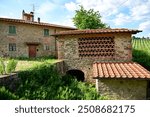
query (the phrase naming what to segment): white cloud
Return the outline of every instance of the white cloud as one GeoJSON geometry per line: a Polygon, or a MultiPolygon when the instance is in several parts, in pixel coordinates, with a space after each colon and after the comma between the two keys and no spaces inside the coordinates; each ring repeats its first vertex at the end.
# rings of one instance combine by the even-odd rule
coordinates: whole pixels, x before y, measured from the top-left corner
{"type": "Polygon", "coordinates": [[[122,13],[119,13],[114,20],[115,25],[122,25],[127,23],[132,22],[131,17],[122,13]]]}
{"type": "Polygon", "coordinates": [[[102,17],[102,21],[106,23],[112,27],[116,28],[121,26],[127,28],[136,28],[138,27],[145,32],[150,32],[147,30],[150,30],[150,22],[148,21],[150,18],[150,0],[74,0],[74,2],[69,2],[65,4],[65,7],[67,10],[72,12],[77,9],[79,5],[83,5],[83,6],[86,10],[93,9],[96,11],[99,11],[102,17]],[[131,27],[132,26],[134,27],[131,27]]]}
{"type": "Polygon", "coordinates": [[[51,23],[67,26],[74,27],[75,27],[72,21],[72,16],[69,15],[67,16],[61,21],[55,21],[51,23]]]}
{"type": "Polygon", "coordinates": [[[48,12],[53,11],[51,10],[55,9],[56,5],[53,3],[48,1],[40,5],[39,9],[37,11],[39,14],[44,15],[48,12]]]}
{"type": "Polygon", "coordinates": [[[145,21],[147,22],[144,22],[139,25],[139,29],[142,30],[150,30],[150,21],[145,21]]]}
{"type": "Polygon", "coordinates": [[[83,5],[84,8],[87,9],[87,10],[92,8],[93,9],[96,11],[99,11],[102,16],[102,17],[106,17],[103,19],[110,18],[108,17],[113,16],[113,20],[115,20],[115,24],[118,25],[128,22],[129,21],[124,21],[127,20],[132,19],[132,21],[141,20],[148,18],[149,15],[150,17],[150,9],[149,11],[150,5],[150,0],[118,0],[75,0],[75,2],[70,2],[65,4],[66,9],[70,11],[73,11],[78,8],[76,7],[79,5],[83,5]],[[124,8],[128,9],[128,15],[124,14],[125,13],[120,12],[122,8],[124,8]],[[121,19],[122,18],[124,19],[121,19]]]}
{"type": "MultiPolygon", "coordinates": [[[[66,7],[69,11],[68,6],[71,7],[76,8],[78,7],[76,6],[83,5],[84,8],[88,10],[89,9],[93,9],[100,12],[101,15],[106,16],[107,16],[118,13],[118,9],[119,5],[123,3],[125,1],[123,0],[114,0],[116,1],[112,0],[77,0],[74,2],[70,2],[65,4],[66,7]]],[[[71,8],[69,9],[73,10],[71,8]]]]}
{"type": "Polygon", "coordinates": [[[148,17],[150,17],[150,9],[149,11],[150,6],[150,2],[146,4],[144,4],[138,5],[132,8],[131,11],[131,16],[132,16],[134,20],[142,20],[148,17]]]}
{"type": "Polygon", "coordinates": [[[77,4],[73,3],[75,2],[69,2],[71,3],[66,3],[65,6],[67,10],[71,11],[75,11],[77,8],[77,4]]]}

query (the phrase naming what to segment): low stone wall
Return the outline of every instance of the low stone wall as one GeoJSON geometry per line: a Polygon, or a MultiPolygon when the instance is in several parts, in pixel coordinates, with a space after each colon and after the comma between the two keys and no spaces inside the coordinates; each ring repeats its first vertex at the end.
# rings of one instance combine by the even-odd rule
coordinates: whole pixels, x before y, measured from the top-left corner
{"type": "MultiPolygon", "coordinates": [[[[19,77],[18,79],[18,73],[12,73],[8,75],[0,75],[0,87],[3,86],[7,87],[8,89],[12,91],[16,91],[16,90],[18,87],[21,81],[19,77]]],[[[54,65],[57,71],[62,75],[66,73],[65,71],[67,70],[65,70],[64,61],[62,60],[59,61],[54,64],[54,65]]]]}
{"type": "Polygon", "coordinates": [[[18,85],[20,81],[19,77],[18,79],[18,74],[17,73],[13,73],[10,75],[1,75],[0,78],[0,86],[4,86],[8,88],[13,91],[15,91],[16,90],[18,85]]]}
{"type": "Polygon", "coordinates": [[[66,72],[65,73],[66,69],[65,64],[63,60],[61,60],[57,62],[53,65],[57,68],[56,69],[58,72],[59,73],[62,75],[64,75],[66,72]]]}
{"type": "Polygon", "coordinates": [[[127,100],[141,100],[146,99],[146,93],[147,85],[147,81],[145,80],[135,80],[127,79],[123,80],[111,79],[102,79],[100,80],[96,79],[96,83],[97,89],[100,94],[104,96],[106,96],[110,99],[114,99],[127,100]]]}

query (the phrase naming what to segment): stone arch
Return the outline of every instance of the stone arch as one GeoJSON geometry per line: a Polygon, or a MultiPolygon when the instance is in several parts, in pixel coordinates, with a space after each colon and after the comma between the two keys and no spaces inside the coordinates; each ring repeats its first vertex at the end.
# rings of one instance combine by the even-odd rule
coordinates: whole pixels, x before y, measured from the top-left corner
{"type": "Polygon", "coordinates": [[[85,79],[84,72],[80,70],[76,69],[70,69],[72,70],[68,70],[66,73],[66,74],[76,77],[77,80],[83,82],[85,79]]]}

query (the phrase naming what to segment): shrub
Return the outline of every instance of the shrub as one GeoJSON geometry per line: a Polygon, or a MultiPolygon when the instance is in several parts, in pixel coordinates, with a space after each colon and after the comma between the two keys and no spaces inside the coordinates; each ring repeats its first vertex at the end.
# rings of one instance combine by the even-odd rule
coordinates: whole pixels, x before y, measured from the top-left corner
{"type": "Polygon", "coordinates": [[[65,75],[67,76],[61,76],[56,72],[55,67],[49,64],[43,63],[45,64],[39,65],[29,70],[23,71],[19,73],[19,77],[20,77],[22,82],[16,94],[21,98],[26,99],[34,99],[50,100],[55,99],[72,100],[91,99],[105,99],[101,97],[96,91],[95,87],[92,85],[87,83],[79,82],[71,76],[65,75]]]}
{"type": "Polygon", "coordinates": [[[3,74],[1,75],[6,74],[5,68],[5,64],[3,59],[1,57],[0,60],[0,74],[3,74]]]}
{"type": "Polygon", "coordinates": [[[141,50],[137,50],[133,49],[133,61],[138,62],[139,63],[147,69],[150,70],[150,55],[146,52],[141,50]]]}
{"type": "Polygon", "coordinates": [[[15,100],[19,99],[18,96],[15,95],[8,90],[5,89],[5,87],[0,87],[0,100],[13,100],[17,99],[15,100]]]}
{"type": "Polygon", "coordinates": [[[18,90],[18,95],[27,99],[55,99],[56,94],[60,84],[61,84],[60,79],[60,77],[54,69],[54,67],[50,65],[45,63],[46,64],[39,65],[35,67],[30,69],[30,70],[23,71],[18,74],[18,75],[21,79],[22,82],[19,89],[18,90]]]}
{"type": "Polygon", "coordinates": [[[93,100],[102,99],[106,99],[106,98],[99,95],[96,90],[95,85],[93,85],[89,83],[82,82],[78,82],[76,79],[69,75],[67,75],[62,78],[62,83],[63,83],[59,90],[60,90],[59,94],[58,95],[58,99],[64,99],[79,100],[93,100]]]}
{"type": "Polygon", "coordinates": [[[17,60],[11,59],[9,60],[8,61],[6,69],[7,73],[9,73],[14,72],[17,64],[18,63],[17,60]]]}

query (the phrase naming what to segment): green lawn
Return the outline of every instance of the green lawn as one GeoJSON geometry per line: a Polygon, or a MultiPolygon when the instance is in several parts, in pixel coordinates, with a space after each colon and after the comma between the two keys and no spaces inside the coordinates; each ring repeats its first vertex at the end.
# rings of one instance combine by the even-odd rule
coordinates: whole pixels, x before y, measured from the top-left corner
{"type": "MultiPolygon", "coordinates": [[[[18,71],[22,71],[27,70],[40,65],[45,64],[43,63],[49,64],[53,64],[60,61],[60,60],[52,58],[36,58],[32,59],[28,58],[21,59],[15,58],[12,60],[17,60],[17,63],[15,71],[18,72],[18,71]]],[[[10,60],[9,58],[0,58],[0,75],[1,74],[6,74],[4,73],[8,74],[6,72],[2,73],[1,73],[2,71],[1,70],[4,69],[5,69],[5,71],[7,70],[6,69],[10,60]],[[1,66],[5,65],[4,66],[4,67],[1,66]]]]}
{"type": "Polygon", "coordinates": [[[50,59],[42,60],[38,60],[34,59],[36,60],[18,60],[18,65],[17,63],[16,71],[21,71],[29,69],[35,66],[40,65],[46,62],[46,63],[51,64],[53,64],[59,61],[60,60],[54,59],[50,59]]]}

